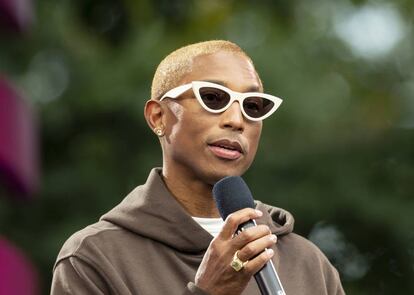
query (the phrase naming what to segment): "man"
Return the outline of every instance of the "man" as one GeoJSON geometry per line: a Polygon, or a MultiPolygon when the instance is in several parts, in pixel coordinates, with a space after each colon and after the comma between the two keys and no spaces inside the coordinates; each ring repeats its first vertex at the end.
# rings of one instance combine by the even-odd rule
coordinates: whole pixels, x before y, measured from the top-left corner
{"type": "Polygon", "coordinates": [[[229,294],[261,294],[252,276],[268,261],[273,260],[287,295],[319,294],[344,294],[337,272],[322,253],[313,244],[293,233],[293,218],[288,212],[257,202],[256,210],[249,208],[232,213],[224,222],[220,219],[212,194],[212,186],[223,177],[230,175],[242,175],[250,166],[257,150],[264,118],[276,110],[281,101],[276,97],[262,93],[263,86],[250,58],[236,45],[227,41],[208,41],[187,46],[179,49],[167,56],[158,67],[153,80],[151,98],[145,105],[145,117],[150,127],[159,138],[163,153],[163,168],[152,170],[145,185],[138,187],[126,197],[122,203],[106,214],[96,223],[74,234],[64,245],[55,264],[51,294],[208,294],[212,295],[229,294]],[[238,225],[250,219],[255,219],[259,225],[234,236],[238,225]]]}

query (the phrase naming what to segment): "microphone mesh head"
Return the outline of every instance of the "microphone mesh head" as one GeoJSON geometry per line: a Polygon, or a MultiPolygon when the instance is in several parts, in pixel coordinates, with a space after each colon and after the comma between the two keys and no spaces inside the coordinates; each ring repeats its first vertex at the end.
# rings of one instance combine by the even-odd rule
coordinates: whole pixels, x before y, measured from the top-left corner
{"type": "Polygon", "coordinates": [[[213,196],[221,216],[225,220],[229,214],[242,209],[247,208],[255,208],[253,197],[247,185],[241,177],[237,176],[230,176],[222,179],[215,184],[213,188],[213,196]]]}

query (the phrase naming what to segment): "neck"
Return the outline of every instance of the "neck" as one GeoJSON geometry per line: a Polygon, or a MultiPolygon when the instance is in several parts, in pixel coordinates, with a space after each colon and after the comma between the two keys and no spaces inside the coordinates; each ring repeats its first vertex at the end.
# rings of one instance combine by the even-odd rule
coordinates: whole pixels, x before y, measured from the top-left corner
{"type": "Polygon", "coordinates": [[[168,165],[164,165],[162,174],[164,182],[171,193],[181,205],[191,216],[212,218],[215,217],[220,217],[214,200],[212,194],[212,185],[208,184],[193,176],[191,177],[182,171],[178,172],[179,169],[169,169],[168,165]]]}

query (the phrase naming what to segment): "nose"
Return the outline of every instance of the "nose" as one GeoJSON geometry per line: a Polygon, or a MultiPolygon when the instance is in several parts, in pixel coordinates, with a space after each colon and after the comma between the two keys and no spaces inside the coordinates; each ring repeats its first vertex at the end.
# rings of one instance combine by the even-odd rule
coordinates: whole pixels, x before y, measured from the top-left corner
{"type": "Polygon", "coordinates": [[[244,117],[241,111],[240,104],[236,101],[234,102],[233,102],[231,106],[221,114],[221,120],[220,124],[222,128],[226,128],[241,132],[244,130],[245,126],[245,122],[244,117]]]}

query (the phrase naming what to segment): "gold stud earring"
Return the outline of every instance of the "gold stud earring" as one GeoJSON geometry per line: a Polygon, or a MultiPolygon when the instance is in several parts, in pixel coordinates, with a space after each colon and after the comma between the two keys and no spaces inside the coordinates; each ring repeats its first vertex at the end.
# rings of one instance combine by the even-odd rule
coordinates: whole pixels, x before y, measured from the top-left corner
{"type": "Polygon", "coordinates": [[[158,137],[160,137],[164,136],[164,126],[162,125],[158,127],[156,127],[155,126],[154,131],[158,137]]]}

